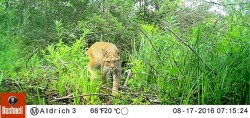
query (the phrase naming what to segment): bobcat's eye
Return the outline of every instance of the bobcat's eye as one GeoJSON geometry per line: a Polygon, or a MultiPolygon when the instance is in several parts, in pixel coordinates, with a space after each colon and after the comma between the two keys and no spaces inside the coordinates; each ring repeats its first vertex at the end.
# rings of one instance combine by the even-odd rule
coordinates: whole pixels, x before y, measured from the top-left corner
{"type": "Polygon", "coordinates": [[[110,61],[105,61],[108,63],[110,63],[110,61]]]}

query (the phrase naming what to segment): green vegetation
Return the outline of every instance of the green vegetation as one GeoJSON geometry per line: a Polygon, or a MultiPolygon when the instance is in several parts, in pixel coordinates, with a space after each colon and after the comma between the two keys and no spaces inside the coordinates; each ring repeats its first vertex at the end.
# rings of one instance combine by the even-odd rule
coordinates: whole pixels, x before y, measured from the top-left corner
{"type": "Polygon", "coordinates": [[[188,1],[176,0],[178,1],[166,0],[137,1],[117,0],[97,0],[93,1],[85,0],[76,0],[72,1],[68,0],[53,1],[43,0],[0,0],[0,92],[27,92],[27,104],[246,104],[250,105],[250,3],[245,3],[244,0],[231,3],[224,0],[217,4],[210,2],[200,2],[199,5],[185,6],[188,1]],[[90,82],[87,70],[88,59],[85,54],[85,49],[97,41],[105,41],[114,43],[121,51],[122,72],[119,95],[117,96],[111,96],[109,91],[104,91],[100,81],[101,79],[90,82]],[[208,11],[214,6],[223,8],[222,12],[214,12],[208,11]],[[127,80],[127,87],[122,86],[127,80]],[[133,74],[128,77],[130,70],[133,74]]]}

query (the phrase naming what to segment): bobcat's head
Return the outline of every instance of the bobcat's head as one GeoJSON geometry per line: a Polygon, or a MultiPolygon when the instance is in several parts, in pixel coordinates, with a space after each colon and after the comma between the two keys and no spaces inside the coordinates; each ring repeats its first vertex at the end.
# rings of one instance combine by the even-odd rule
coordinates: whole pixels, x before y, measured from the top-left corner
{"type": "Polygon", "coordinates": [[[117,51],[113,52],[115,53],[111,52],[103,51],[103,59],[102,57],[103,63],[105,68],[114,69],[114,68],[118,68],[120,59],[119,52],[117,51]]]}

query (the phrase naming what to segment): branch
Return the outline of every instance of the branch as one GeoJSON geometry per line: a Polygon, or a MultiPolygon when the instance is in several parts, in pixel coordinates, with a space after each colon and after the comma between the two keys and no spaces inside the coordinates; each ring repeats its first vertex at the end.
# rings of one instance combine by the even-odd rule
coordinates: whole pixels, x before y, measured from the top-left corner
{"type": "Polygon", "coordinates": [[[127,84],[129,79],[132,75],[132,70],[130,69],[127,71],[128,73],[127,77],[123,86],[127,87],[127,84]]]}
{"type": "Polygon", "coordinates": [[[221,6],[235,5],[245,5],[250,4],[250,3],[241,3],[233,4],[235,3],[223,4],[219,3],[210,1],[205,1],[206,3],[213,4],[221,6]]]}
{"type": "Polygon", "coordinates": [[[27,59],[26,63],[25,61],[25,65],[27,68],[28,63],[30,60],[38,50],[40,46],[39,47],[35,49],[27,59]]]}

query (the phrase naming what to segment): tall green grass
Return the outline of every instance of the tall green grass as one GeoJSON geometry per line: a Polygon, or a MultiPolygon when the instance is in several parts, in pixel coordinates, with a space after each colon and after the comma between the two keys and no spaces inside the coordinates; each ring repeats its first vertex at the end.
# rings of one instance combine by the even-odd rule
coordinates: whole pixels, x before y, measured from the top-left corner
{"type": "MultiPolygon", "coordinates": [[[[250,61],[249,57],[250,47],[249,42],[247,42],[243,39],[230,39],[230,37],[219,37],[220,34],[216,34],[216,33],[207,39],[204,38],[207,32],[203,32],[204,30],[208,30],[209,26],[199,26],[193,30],[193,34],[190,35],[191,39],[187,41],[192,47],[198,55],[195,54],[181,43],[177,41],[176,37],[169,32],[165,33],[161,33],[158,28],[151,25],[143,25],[142,27],[145,32],[146,36],[142,34],[139,47],[134,47],[131,55],[132,69],[134,76],[129,82],[130,85],[133,92],[142,91],[145,93],[155,93],[161,100],[162,104],[249,104],[249,65],[250,61]],[[227,45],[223,42],[224,40],[229,43],[227,45]],[[203,62],[198,58],[199,55],[203,62]]],[[[229,31],[225,32],[229,35],[234,35],[236,31],[229,31]]],[[[245,31],[250,29],[241,29],[245,31]]],[[[241,34],[245,36],[248,34],[241,34]]]]}
{"type": "MultiPolygon", "coordinates": [[[[0,1],[0,38],[1,36],[0,43],[0,71],[1,79],[0,86],[4,86],[3,85],[3,80],[4,82],[5,78],[9,78],[13,80],[13,81],[17,81],[14,79],[17,77],[17,73],[21,70],[24,65],[25,67],[25,60],[27,51],[27,47],[25,47],[23,40],[24,34],[23,36],[24,30],[24,24],[26,24],[28,16],[27,14],[23,14],[23,19],[18,19],[15,13],[19,10],[17,9],[7,9],[5,6],[4,1],[0,1]]],[[[0,87],[0,92],[3,91],[15,91],[15,89],[13,90],[7,89],[3,87],[0,87]]],[[[15,88],[19,90],[21,89],[19,88],[15,88]]]]}

